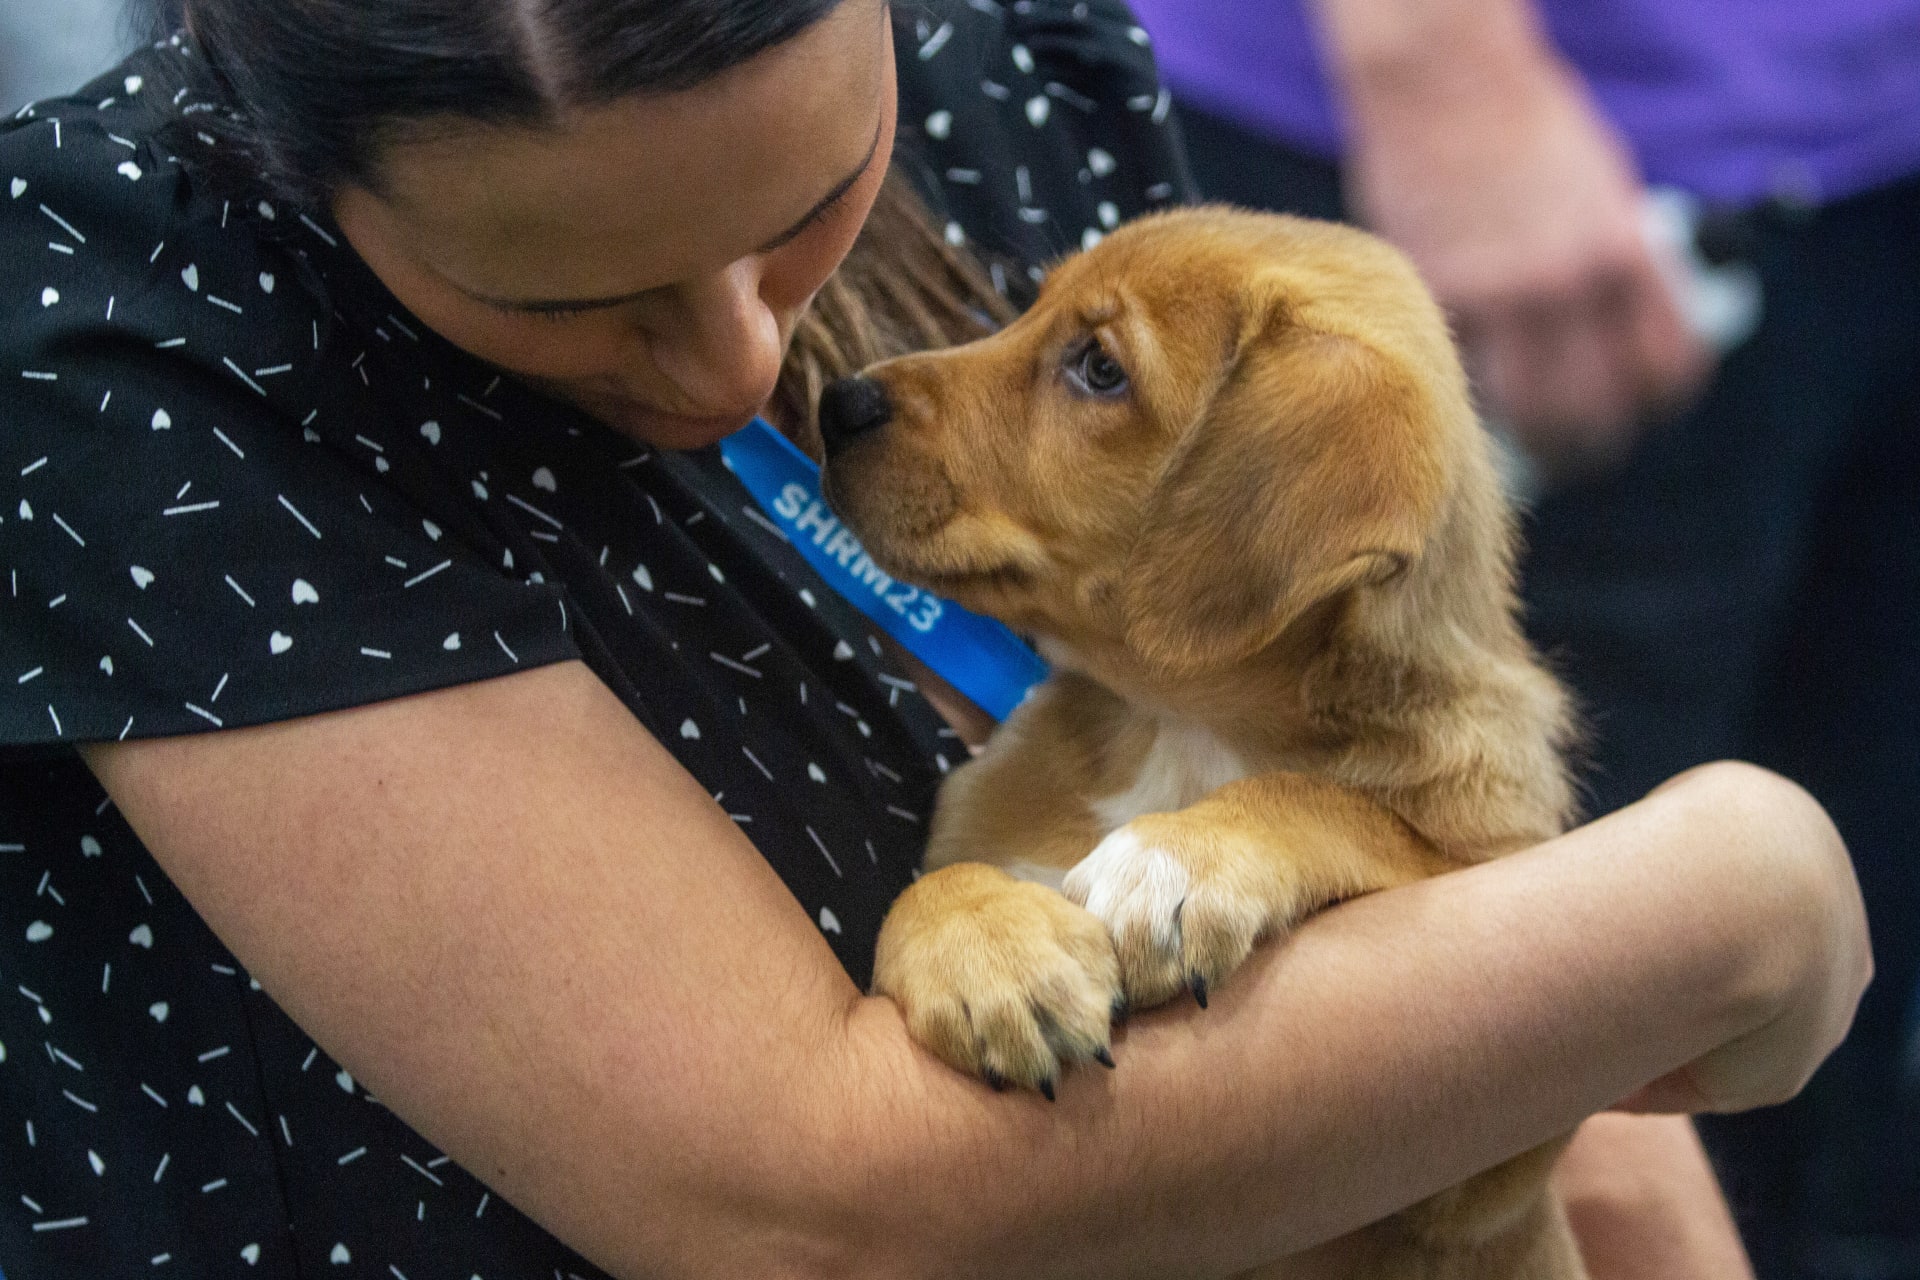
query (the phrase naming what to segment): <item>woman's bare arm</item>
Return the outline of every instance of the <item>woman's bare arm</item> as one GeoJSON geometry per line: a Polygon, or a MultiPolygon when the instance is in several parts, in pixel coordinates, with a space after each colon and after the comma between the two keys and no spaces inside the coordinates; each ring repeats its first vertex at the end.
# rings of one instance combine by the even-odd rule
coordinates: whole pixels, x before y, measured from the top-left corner
{"type": "Polygon", "coordinates": [[[1842,1033],[1866,973],[1864,926],[1843,849],[1816,804],[1757,769],[1718,767],[1538,850],[1340,907],[1253,959],[1203,1014],[1186,1005],[1136,1019],[1117,1045],[1119,1070],[1070,1077],[1057,1104],[986,1091],[912,1047],[891,1004],[860,997],[767,864],[706,794],[582,665],[566,665],[282,725],[88,750],[88,759],[136,830],[218,934],[287,1010],[394,1111],[562,1238],[617,1276],[1211,1275],[1295,1251],[1361,1225],[1576,1124],[1587,1114],[1732,1042],[1767,1062],[1702,1075],[1721,1105],[1756,1105],[1792,1093],[1842,1033]]]}
{"type": "Polygon", "coordinates": [[[1556,1181],[1592,1280],[1753,1280],[1754,1274],[1710,1164],[1690,1121],[1682,1116],[1636,1116],[1607,1112],[1587,1120],[1556,1170],[1556,1181]]]}

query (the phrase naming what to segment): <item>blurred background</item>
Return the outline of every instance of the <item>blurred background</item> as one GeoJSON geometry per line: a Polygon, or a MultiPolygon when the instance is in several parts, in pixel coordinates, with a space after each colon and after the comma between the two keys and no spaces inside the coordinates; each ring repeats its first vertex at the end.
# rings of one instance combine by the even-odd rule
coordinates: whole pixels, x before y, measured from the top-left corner
{"type": "Polygon", "coordinates": [[[135,22],[124,0],[6,0],[0,7],[0,109],[10,115],[27,102],[71,90],[114,65],[133,46],[135,22]]]}
{"type": "MultiPolygon", "coordinates": [[[[1763,1280],[1920,1280],[1920,144],[1920,0],[1133,0],[1169,83],[1205,197],[1364,223],[1407,251],[1450,312],[1487,418],[1507,445],[1514,490],[1526,505],[1524,583],[1530,632],[1580,695],[1592,731],[1586,809],[1597,816],[1693,764],[1728,756],[1756,759],[1806,785],[1831,811],[1854,855],[1872,917],[1878,974],[1849,1040],[1794,1103],[1767,1112],[1700,1122],[1763,1280]]],[[[147,25],[120,0],[0,0],[0,110],[72,89],[111,66],[147,25]]]]}

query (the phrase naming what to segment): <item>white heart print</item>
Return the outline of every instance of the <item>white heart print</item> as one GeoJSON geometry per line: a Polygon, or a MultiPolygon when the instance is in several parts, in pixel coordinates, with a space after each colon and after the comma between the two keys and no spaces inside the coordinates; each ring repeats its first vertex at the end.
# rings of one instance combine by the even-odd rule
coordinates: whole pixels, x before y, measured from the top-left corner
{"type": "Polygon", "coordinates": [[[199,275],[196,264],[190,264],[181,271],[181,279],[189,290],[197,292],[199,288],[199,275]]]}
{"type": "Polygon", "coordinates": [[[132,579],[139,588],[144,590],[156,580],[153,572],[140,565],[131,565],[130,570],[132,579]]]}
{"type": "Polygon", "coordinates": [[[292,602],[296,605],[307,604],[317,604],[320,598],[316,589],[305,578],[296,578],[293,583],[291,589],[292,602]]]}
{"type": "Polygon", "coordinates": [[[292,637],[275,629],[270,636],[269,643],[270,652],[275,655],[284,654],[294,646],[292,637]]]}
{"type": "Polygon", "coordinates": [[[155,411],[151,420],[151,426],[153,430],[162,430],[169,429],[172,425],[172,420],[167,410],[160,408],[155,411]]]}
{"type": "Polygon", "coordinates": [[[264,293],[272,294],[276,286],[276,277],[271,273],[262,272],[258,278],[259,286],[264,293]]]}
{"type": "Polygon", "coordinates": [[[40,300],[43,308],[50,308],[60,302],[61,296],[57,289],[50,286],[43,289],[40,300]]]}

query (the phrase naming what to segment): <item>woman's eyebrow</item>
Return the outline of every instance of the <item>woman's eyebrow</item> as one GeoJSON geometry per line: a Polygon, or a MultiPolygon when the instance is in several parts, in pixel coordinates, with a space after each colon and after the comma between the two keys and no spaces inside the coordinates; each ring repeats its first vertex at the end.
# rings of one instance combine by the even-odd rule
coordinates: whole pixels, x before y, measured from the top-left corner
{"type": "Polygon", "coordinates": [[[868,173],[876,159],[885,118],[878,122],[867,153],[856,169],[843,178],[797,222],[772,240],[761,246],[758,252],[765,253],[775,250],[799,236],[837,202],[868,173]]]}
{"type": "MultiPolygon", "coordinates": [[[[880,139],[884,129],[884,119],[878,123],[867,154],[857,167],[839,181],[804,215],[790,227],[757,249],[757,253],[772,252],[801,235],[868,173],[877,157],[880,139]]],[[[616,307],[639,299],[654,291],[649,289],[621,296],[578,300],[502,300],[475,294],[477,300],[504,310],[532,313],[586,311],[616,307]]]]}

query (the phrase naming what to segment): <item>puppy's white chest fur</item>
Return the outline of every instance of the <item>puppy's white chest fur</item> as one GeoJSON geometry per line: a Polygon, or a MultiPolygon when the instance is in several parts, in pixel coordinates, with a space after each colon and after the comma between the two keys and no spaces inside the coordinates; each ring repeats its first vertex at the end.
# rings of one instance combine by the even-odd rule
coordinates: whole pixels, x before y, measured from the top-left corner
{"type": "Polygon", "coordinates": [[[1143,814],[1174,811],[1187,807],[1223,785],[1247,777],[1252,772],[1246,762],[1222,739],[1202,725],[1167,717],[1158,723],[1155,738],[1130,787],[1123,791],[1093,801],[1091,805],[1105,835],[1143,814]]]}

